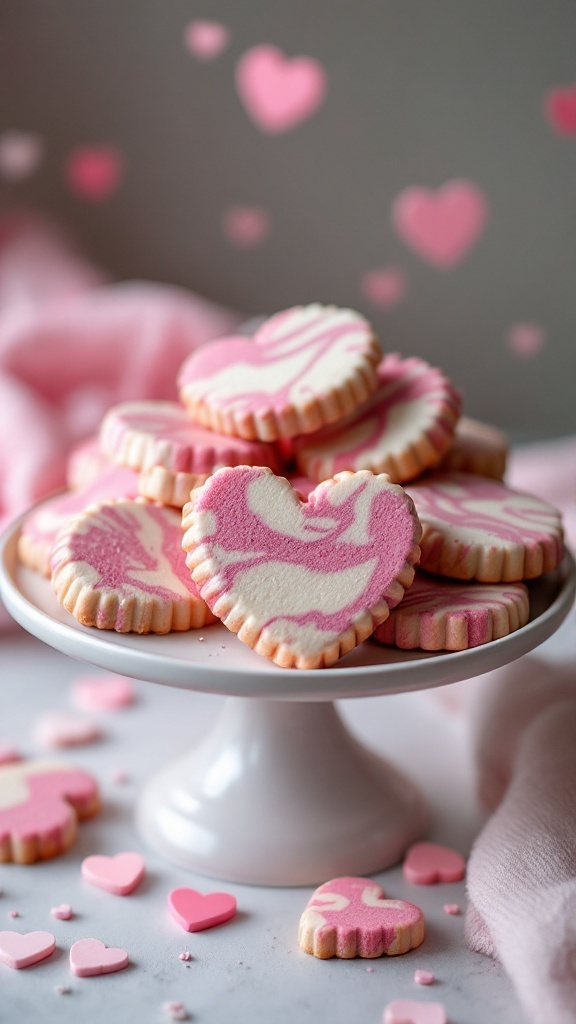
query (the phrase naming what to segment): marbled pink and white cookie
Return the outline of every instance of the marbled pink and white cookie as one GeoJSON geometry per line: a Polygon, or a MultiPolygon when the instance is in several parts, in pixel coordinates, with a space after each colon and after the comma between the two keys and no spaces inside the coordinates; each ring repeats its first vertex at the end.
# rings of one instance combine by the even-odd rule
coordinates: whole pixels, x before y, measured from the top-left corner
{"type": "Polygon", "coordinates": [[[111,467],[112,461],[101,449],[99,435],[88,438],[80,442],[72,448],[68,455],[66,465],[66,484],[71,489],[82,489],[88,486],[111,467]]]}
{"type": "Polygon", "coordinates": [[[295,442],[296,462],[301,473],[319,482],[345,470],[355,471],[367,469],[375,473],[387,472],[393,482],[402,483],[414,478],[437,464],[451,446],[460,412],[460,396],[443,372],[415,357],[404,359],[395,354],[385,355],[378,368],[379,388],[364,407],[346,422],[295,442]]]}
{"type": "Polygon", "coordinates": [[[209,343],[194,351],[181,366],[178,381],[180,398],[195,420],[212,429],[245,438],[259,438],[268,441],[310,433],[349,414],[369,397],[378,385],[376,367],[382,355],[371,326],[362,316],[353,310],[313,304],[290,308],[275,315],[258,327],[252,339],[236,336],[209,343]]]}
{"type": "Polygon", "coordinates": [[[462,416],[457,424],[453,442],[450,448],[436,469],[442,472],[450,471],[468,473],[502,480],[506,469],[508,450],[508,442],[505,434],[496,428],[477,420],[462,416]]]}
{"type": "Polygon", "coordinates": [[[374,640],[403,649],[445,650],[456,651],[478,646],[503,637],[526,624],[529,618],[529,597],[527,587],[522,583],[487,583],[450,581],[418,570],[411,586],[400,603],[391,613],[387,620],[375,629],[374,640]]]}
{"type": "Polygon", "coordinates": [[[423,526],[421,568],[430,572],[459,579],[476,579],[482,582],[511,582],[535,578],[557,567],[563,556],[563,535],[561,515],[555,508],[538,497],[511,489],[502,482],[468,474],[437,473],[411,483],[407,488],[414,501],[423,526]]]}
{"type": "Polygon", "coordinates": [[[322,959],[334,957],[349,959],[356,957],[369,958],[402,954],[421,945],[425,936],[425,924],[423,912],[414,904],[401,900],[388,899],[380,885],[371,879],[360,877],[342,877],[328,881],[316,889],[300,919],[299,930],[299,944],[303,951],[322,959]]]}
{"type": "Polygon", "coordinates": [[[287,481],[263,468],[238,467],[219,470],[191,495],[191,501],[183,508],[184,547],[192,577],[212,611],[247,645],[284,667],[311,669],[332,664],[372,633],[376,625],[383,621],[411,583],[419,553],[420,525],[407,494],[384,475],[344,473],[318,486],[304,502],[287,481]]]}
{"type": "Polygon", "coordinates": [[[282,471],[283,461],[276,446],[262,441],[231,437],[202,427],[193,421],[182,406],[175,402],[146,400],[141,400],[113,406],[104,416],[100,430],[100,441],[103,451],[115,462],[141,472],[140,493],[149,499],[181,508],[189,498],[191,489],[200,484],[215,470],[225,466],[248,465],[264,465],[276,472],[282,471]]]}
{"type": "Polygon", "coordinates": [[[69,848],[76,837],[78,822],[96,814],[100,808],[99,786],[91,775],[64,762],[45,760],[38,760],[0,766],[0,862],[13,862],[24,864],[56,856],[69,848]]]}
{"type": "Polygon", "coordinates": [[[187,571],[181,545],[180,514],[174,510],[137,499],[105,502],[90,507],[70,521],[58,534],[52,552],[52,587],[60,604],[83,625],[125,633],[165,633],[199,628],[215,621],[187,571]]]}
{"type": "Polygon", "coordinates": [[[59,494],[47,499],[35,508],[24,520],[18,542],[18,557],[23,564],[47,577],[51,575],[50,557],[55,538],[60,529],[73,517],[92,504],[112,498],[136,498],[139,493],[139,475],[127,468],[111,465],[108,461],[108,468],[86,486],[74,491],[59,494]]]}

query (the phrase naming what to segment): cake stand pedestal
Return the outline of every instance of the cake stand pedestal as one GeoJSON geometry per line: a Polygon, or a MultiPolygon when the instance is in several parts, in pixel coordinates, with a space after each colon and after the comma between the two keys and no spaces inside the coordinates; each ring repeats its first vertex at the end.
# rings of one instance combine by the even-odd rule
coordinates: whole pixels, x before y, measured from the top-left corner
{"type": "Polygon", "coordinates": [[[531,584],[531,620],[524,628],[489,644],[458,653],[401,652],[366,641],[330,669],[315,671],[283,670],[259,657],[220,625],[189,633],[164,636],[123,635],[82,627],[58,605],[48,582],[18,564],[17,543],[20,526],[17,522],[4,538],[0,555],[0,593],[11,615],[30,633],[69,656],[117,672],[156,683],[229,696],[215,728],[196,749],[168,766],[147,784],[137,806],[137,825],[148,845],[171,861],[196,872],[231,881],[267,885],[313,885],[338,875],[367,875],[396,864],[408,845],[424,833],[427,817],[424,801],[413,783],[382,758],[365,748],[346,728],[334,702],[339,699],[402,692],[455,682],[498,668],[529,652],[551,636],[565,618],[574,600],[576,568],[568,553],[559,569],[531,584]]]}

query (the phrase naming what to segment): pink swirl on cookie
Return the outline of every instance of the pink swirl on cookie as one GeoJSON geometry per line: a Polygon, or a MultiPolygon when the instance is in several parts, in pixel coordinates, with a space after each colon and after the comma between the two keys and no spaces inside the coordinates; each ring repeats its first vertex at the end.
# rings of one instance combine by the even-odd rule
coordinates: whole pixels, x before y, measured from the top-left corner
{"type": "Polygon", "coordinates": [[[318,486],[304,503],[287,481],[262,468],[237,467],[218,471],[191,495],[191,500],[183,509],[184,546],[192,576],[212,611],[246,644],[284,667],[315,668],[330,665],[372,633],[375,626],[383,621],[411,583],[419,553],[420,526],[408,495],[384,475],[344,473],[318,486]]]}
{"type": "Polygon", "coordinates": [[[402,900],[387,899],[381,885],[369,879],[360,877],[342,877],[326,882],[316,889],[300,919],[299,932],[299,944],[304,951],[323,959],[335,957],[350,959],[357,956],[367,958],[402,954],[420,945],[425,936],[425,925],[423,913],[416,905],[402,900]]]}
{"type": "Polygon", "coordinates": [[[344,470],[368,469],[375,473],[387,472],[394,483],[402,483],[435,466],[450,447],[460,412],[460,396],[443,372],[415,357],[404,359],[394,353],[385,356],[378,368],[379,388],[364,407],[345,423],[322,430],[310,437],[303,438],[295,443],[297,465],[300,472],[313,479],[320,481],[344,470]]]}
{"type": "Polygon", "coordinates": [[[560,513],[551,505],[535,496],[511,489],[502,482],[468,474],[437,473],[410,484],[408,490],[414,500],[423,527],[421,567],[431,572],[460,579],[476,579],[483,582],[510,582],[535,578],[557,566],[563,556],[563,533],[560,513]]]}
{"type": "Polygon", "coordinates": [[[428,575],[417,569],[414,581],[401,602],[391,613],[388,619],[375,629],[374,640],[403,649],[446,650],[462,650],[484,644],[507,635],[527,623],[529,616],[529,597],[527,588],[523,583],[495,584],[472,582],[456,582],[428,575]]]}
{"type": "Polygon", "coordinates": [[[14,861],[18,863],[27,863],[54,856],[66,850],[75,839],[78,821],[95,815],[100,807],[98,785],[92,776],[67,764],[54,761],[27,761],[0,767],[0,862],[14,861]]]}
{"type": "Polygon", "coordinates": [[[198,628],[214,620],[187,571],[181,545],[180,515],[176,511],[140,500],[121,500],[92,506],[70,521],[59,533],[52,551],[52,587],[60,603],[82,624],[120,632],[157,633],[198,628]]]}
{"type": "Polygon", "coordinates": [[[108,464],[108,468],[104,471],[88,485],[78,490],[57,495],[42,502],[24,520],[18,542],[18,554],[21,561],[30,568],[34,569],[48,578],[51,574],[50,558],[53,544],[59,530],[75,515],[81,512],[90,505],[111,498],[136,498],[139,493],[139,477],[132,470],[108,464]]]}
{"type": "Polygon", "coordinates": [[[275,315],[259,327],[251,340],[244,337],[230,337],[202,346],[190,355],[181,367],[178,383],[181,400],[194,418],[207,427],[244,438],[259,438],[270,441],[313,431],[325,424],[337,421],[357,408],[377,387],[376,366],[382,355],[370,325],[360,314],[352,310],[313,304],[305,307],[293,307],[275,315]]]}

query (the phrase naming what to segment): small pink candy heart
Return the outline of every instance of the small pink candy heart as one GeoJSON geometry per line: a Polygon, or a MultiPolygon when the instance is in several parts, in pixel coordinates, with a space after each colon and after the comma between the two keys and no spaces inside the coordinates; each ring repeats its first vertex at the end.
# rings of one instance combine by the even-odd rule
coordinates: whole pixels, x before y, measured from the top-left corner
{"type": "Polygon", "coordinates": [[[484,194],[473,183],[462,180],[454,180],[446,183],[435,192],[427,188],[415,187],[407,188],[396,197],[392,210],[392,219],[398,233],[404,242],[423,258],[438,268],[447,269],[461,261],[483,232],[488,216],[488,205],[484,194]]]}
{"type": "Polygon", "coordinates": [[[52,954],[56,945],[55,937],[47,931],[34,931],[22,934],[14,931],[0,931],[0,961],[13,969],[25,968],[46,958],[52,954]]]}
{"type": "Polygon", "coordinates": [[[251,48],[241,57],[236,67],[236,85],[238,94],[248,114],[260,129],[270,134],[280,134],[294,128],[313,114],[323,102],[326,90],[326,77],[324,69],[318,61],[309,57],[286,58],[280,50],[271,45],[264,44],[251,48]]]}
{"type": "Polygon", "coordinates": [[[103,855],[93,855],[86,858],[82,861],[81,872],[83,879],[94,886],[116,895],[127,895],[133,891],[142,879],[145,873],[145,862],[140,854],[133,852],[123,852],[111,857],[103,855]]]}
{"type": "Polygon", "coordinates": [[[568,87],[559,87],[550,91],[544,99],[544,110],[550,122],[558,134],[565,136],[576,135],[576,85],[568,87]]]}
{"type": "Polygon", "coordinates": [[[440,1003],[422,1003],[407,999],[399,999],[388,1004],[385,1009],[383,1018],[384,1024],[447,1024],[447,1017],[445,1007],[440,1003]]]}
{"type": "Polygon", "coordinates": [[[128,965],[129,959],[128,953],[120,948],[108,947],[98,939],[87,938],[78,941],[73,944],[70,951],[70,969],[77,977],[87,977],[111,973],[122,970],[128,965]]]}
{"type": "Polygon", "coordinates": [[[542,327],[534,323],[520,323],[512,326],[508,331],[506,340],[509,349],[517,356],[521,358],[531,358],[535,356],[543,349],[545,342],[545,333],[542,327]]]}
{"type": "Polygon", "coordinates": [[[170,892],[168,896],[168,905],[170,912],[175,919],[186,931],[195,932],[209,928],[222,923],[230,919],[235,915],[237,906],[235,897],[229,894],[219,892],[204,894],[189,888],[178,888],[170,892]]]}
{"type": "Polygon", "coordinates": [[[101,731],[95,723],[70,715],[54,713],[49,713],[42,716],[35,724],[33,731],[35,741],[41,746],[47,748],[61,748],[88,744],[101,738],[101,731]]]}
{"type": "Polygon", "coordinates": [[[112,711],[131,705],[135,699],[135,692],[133,684],[128,677],[112,675],[108,677],[99,677],[78,679],[73,685],[71,692],[72,701],[76,706],[85,710],[112,711]]]}
{"type": "Polygon", "coordinates": [[[465,870],[465,861],[461,854],[447,847],[429,842],[420,842],[410,846],[403,863],[403,873],[406,880],[414,884],[427,885],[443,882],[456,882],[464,878],[465,870]]]}
{"type": "Polygon", "coordinates": [[[115,148],[107,146],[79,147],[69,155],[65,169],[65,178],[71,190],[80,197],[88,201],[97,202],[104,200],[115,191],[121,180],[124,168],[122,155],[115,148]]]}
{"type": "Polygon", "coordinates": [[[219,56],[227,48],[229,41],[229,31],[223,24],[214,21],[194,20],[186,26],[184,34],[184,42],[190,54],[202,60],[211,60],[219,56]]]}
{"type": "Polygon", "coordinates": [[[68,904],[62,904],[58,906],[52,907],[50,912],[52,916],[56,919],[61,920],[70,920],[73,915],[72,907],[68,904]]]}
{"type": "Polygon", "coordinates": [[[252,248],[263,242],[270,232],[270,219],[268,213],[263,209],[258,207],[238,206],[232,206],[225,211],[222,217],[222,230],[229,242],[239,248],[252,248]]]}
{"type": "Polygon", "coordinates": [[[363,294],[375,307],[383,309],[390,309],[402,299],[405,293],[407,285],[406,278],[402,271],[394,267],[383,267],[367,272],[362,279],[361,286],[363,294]]]}
{"type": "Polygon", "coordinates": [[[14,182],[23,180],[31,176],[39,165],[43,155],[43,143],[41,137],[35,133],[12,130],[3,132],[0,136],[0,173],[6,179],[14,182]]]}

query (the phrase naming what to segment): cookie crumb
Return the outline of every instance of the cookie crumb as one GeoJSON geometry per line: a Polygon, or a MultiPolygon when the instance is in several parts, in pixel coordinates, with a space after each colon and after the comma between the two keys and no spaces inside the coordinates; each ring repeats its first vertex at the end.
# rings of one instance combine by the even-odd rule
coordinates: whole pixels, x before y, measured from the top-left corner
{"type": "Polygon", "coordinates": [[[182,961],[190,961],[192,960],[192,956],[189,951],[185,951],[180,953],[179,956],[179,960],[182,961]]]}
{"type": "Polygon", "coordinates": [[[435,977],[433,973],[427,970],[417,969],[414,974],[414,980],[417,984],[422,985],[431,985],[435,981],[435,977]]]}

